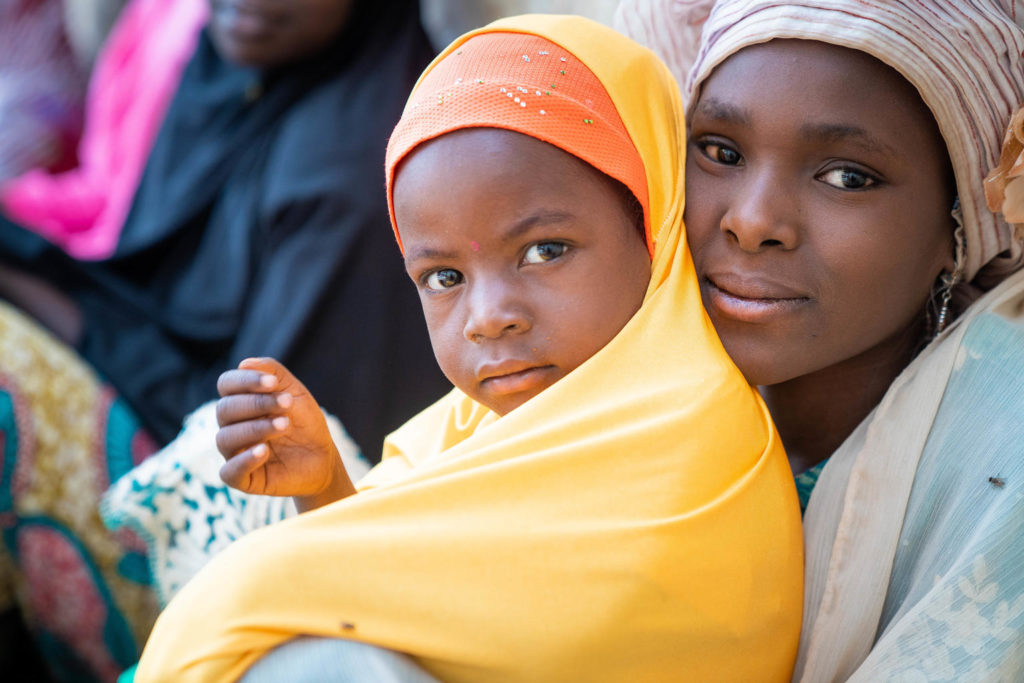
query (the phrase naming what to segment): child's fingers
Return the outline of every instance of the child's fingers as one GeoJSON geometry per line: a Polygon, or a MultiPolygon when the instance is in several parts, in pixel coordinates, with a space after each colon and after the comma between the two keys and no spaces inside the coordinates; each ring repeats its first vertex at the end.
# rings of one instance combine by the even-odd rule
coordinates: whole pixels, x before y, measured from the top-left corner
{"type": "Polygon", "coordinates": [[[241,422],[263,418],[269,418],[286,413],[295,400],[290,393],[266,394],[244,393],[235,395],[229,395],[222,398],[217,402],[216,413],[218,424],[222,427],[241,422]]]}
{"type": "Polygon", "coordinates": [[[217,385],[218,393],[222,396],[228,396],[237,394],[258,393],[269,393],[279,390],[279,379],[274,375],[254,369],[237,369],[224,372],[218,377],[217,385]]]}
{"type": "MultiPolygon", "coordinates": [[[[239,363],[238,370],[255,371],[274,377],[277,381],[273,385],[265,384],[270,389],[288,392],[294,394],[302,393],[306,391],[305,387],[300,382],[285,366],[275,359],[266,357],[248,358],[239,363]]],[[[264,382],[271,381],[264,378],[264,382]]]]}
{"type": "Polygon", "coordinates": [[[225,457],[230,458],[244,451],[268,440],[282,433],[290,424],[290,420],[284,416],[252,420],[237,423],[221,427],[216,434],[216,442],[218,449],[225,457]]]}
{"type": "Polygon", "coordinates": [[[246,491],[250,482],[252,473],[264,465],[269,455],[269,447],[265,444],[259,444],[253,448],[240,453],[226,461],[220,470],[220,477],[225,483],[234,488],[246,491]]]}

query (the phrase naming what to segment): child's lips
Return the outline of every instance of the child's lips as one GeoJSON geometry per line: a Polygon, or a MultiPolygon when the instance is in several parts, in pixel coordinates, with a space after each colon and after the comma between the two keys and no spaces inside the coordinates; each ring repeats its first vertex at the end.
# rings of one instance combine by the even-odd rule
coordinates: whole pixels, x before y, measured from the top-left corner
{"type": "Polygon", "coordinates": [[[543,365],[535,362],[513,361],[503,361],[499,363],[491,363],[481,366],[478,371],[481,386],[493,395],[506,395],[538,391],[553,383],[555,366],[549,365],[543,365]]]}

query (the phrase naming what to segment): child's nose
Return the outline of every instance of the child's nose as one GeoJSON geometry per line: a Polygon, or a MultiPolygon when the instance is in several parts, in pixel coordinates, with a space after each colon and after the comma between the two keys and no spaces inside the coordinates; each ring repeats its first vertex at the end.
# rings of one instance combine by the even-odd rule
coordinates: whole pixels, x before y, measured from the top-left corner
{"type": "Polygon", "coordinates": [[[720,223],[720,229],[744,251],[754,253],[774,247],[790,250],[797,246],[799,238],[797,211],[793,194],[785,190],[779,178],[769,171],[748,174],[748,182],[739,184],[731,198],[731,202],[720,223]]]}
{"type": "Polygon", "coordinates": [[[496,339],[506,334],[525,332],[531,327],[531,322],[525,306],[516,293],[515,288],[502,281],[477,282],[470,287],[467,299],[468,307],[464,329],[464,338],[477,344],[487,339],[496,339]]]}

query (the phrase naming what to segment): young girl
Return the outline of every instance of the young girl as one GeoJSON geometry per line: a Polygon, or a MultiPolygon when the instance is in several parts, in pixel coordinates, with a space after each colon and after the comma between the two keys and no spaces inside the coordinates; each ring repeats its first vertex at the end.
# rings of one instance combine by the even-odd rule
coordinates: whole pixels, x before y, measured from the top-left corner
{"type": "Polygon", "coordinates": [[[497,23],[454,42],[423,75],[389,144],[387,166],[394,227],[411,277],[418,287],[438,361],[457,389],[389,437],[384,460],[355,494],[325,442],[312,398],[282,367],[268,360],[252,361],[223,377],[220,447],[235,455],[225,467],[226,478],[250,490],[298,496],[306,509],[343,496],[340,501],[246,537],[217,558],[178,594],[158,622],[138,669],[138,680],[229,680],[239,676],[268,651],[302,634],[357,640],[408,653],[443,680],[788,680],[799,627],[801,566],[799,515],[789,470],[762,403],[725,356],[704,313],[682,229],[682,111],[670,74],[651,53],[608,29],[579,18],[523,17],[497,23]]]}

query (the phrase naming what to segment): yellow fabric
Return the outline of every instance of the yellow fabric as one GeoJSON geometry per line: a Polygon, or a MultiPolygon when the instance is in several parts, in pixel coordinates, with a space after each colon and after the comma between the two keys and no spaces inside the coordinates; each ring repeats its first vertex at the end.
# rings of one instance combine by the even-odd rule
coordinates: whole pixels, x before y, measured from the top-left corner
{"type": "Polygon", "coordinates": [[[263,653],[300,633],[351,638],[410,653],[433,674],[446,681],[788,681],[797,649],[802,595],[802,546],[797,497],[786,460],[763,403],[725,356],[703,311],[682,225],[683,116],[673,77],[652,53],[605,27],[576,17],[529,16],[500,21],[483,30],[522,31],[544,36],[578,56],[604,82],[645,164],[656,247],[652,279],[643,307],[611,343],[564,379],[500,419],[456,390],[391,435],[380,470],[371,473],[367,488],[352,498],[246,536],[216,559],[182,590],[159,619],[137,672],[138,681],[216,681],[236,679],[263,653]]]}

